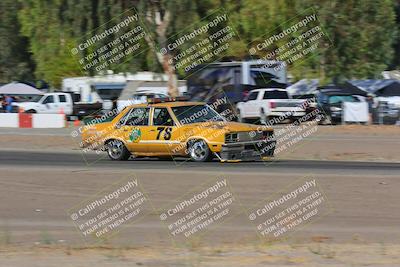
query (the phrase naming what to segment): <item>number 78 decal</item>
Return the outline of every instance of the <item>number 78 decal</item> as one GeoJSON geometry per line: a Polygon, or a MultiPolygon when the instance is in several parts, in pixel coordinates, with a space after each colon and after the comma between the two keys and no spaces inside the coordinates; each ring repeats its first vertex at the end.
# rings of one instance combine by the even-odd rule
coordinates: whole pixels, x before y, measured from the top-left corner
{"type": "Polygon", "coordinates": [[[155,139],[159,140],[161,136],[162,132],[164,132],[163,137],[164,140],[170,140],[171,138],[172,127],[157,127],[157,132],[158,130],[157,138],[155,139]]]}

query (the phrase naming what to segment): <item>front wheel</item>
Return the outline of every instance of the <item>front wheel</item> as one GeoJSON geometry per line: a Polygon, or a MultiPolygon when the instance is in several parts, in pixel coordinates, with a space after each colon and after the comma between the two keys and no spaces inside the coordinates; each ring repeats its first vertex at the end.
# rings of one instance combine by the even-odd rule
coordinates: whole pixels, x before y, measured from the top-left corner
{"type": "Polygon", "coordinates": [[[326,115],[322,117],[324,118],[318,122],[320,123],[318,124],[323,125],[333,125],[336,123],[331,119],[333,118],[329,115],[326,115]]]}
{"type": "Polygon", "coordinates": [[[122,141],[117,140],[113,140],[107,143],[107,153],[110,158],[110,159],[115,160],[121,160],[119,161],[127,160],[130,158],[131,154],[127,149],[123,143],[122,141]]]}
{"type": "Polygon", "coordinates": [[[213,157],[213,155],[209,148],[207,144],[204,140],[197,140],[190,143],[188,151],[190,156],[193,161],[198,162],[203,162],[210,161],[213,157]]]}

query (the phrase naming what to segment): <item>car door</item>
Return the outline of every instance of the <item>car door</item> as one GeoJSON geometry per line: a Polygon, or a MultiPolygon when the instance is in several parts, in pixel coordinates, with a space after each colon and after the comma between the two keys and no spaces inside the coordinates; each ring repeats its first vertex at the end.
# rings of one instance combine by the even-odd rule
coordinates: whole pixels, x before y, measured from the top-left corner
{"type": "Polygon", "coordinates": [[[252,91],[248,96],[247,100],[243,103],[245,117],[251,117],[253,118],[258,116],[257,101],[259,100],[257,100],[259,92],[260,91],[252,91]]]}
{"type": "Polygon", "coordinates": [[[178,152],[180,143],[178,139],[179,135],[179,131],[169,109],[165,107],[154,107],[152,113],[152,117],[151,124],[149,127],[149,131],[146,140],[142,141],[148,143],[149,152],[165,154],[175,154],[178,152]]]}
{"type": "Polygon", "coordinates": [[[66,94],[61,94],[57,96],[59,97],[59,108],[62,109],[65,114],[70,115],[71,115],[73,111],[72,102],[72,98],[70,95],[66,94]]]}
{"type": "Polygon", "coordinates": [[[140,107],[136,108],[132,108],[129,112],[127,116],[123,120],[121,123],[120,130],[127,146],[128,150],[134,153],[144,153],[148,152],[148,148],[146,143],[142,140],[146,140],[149,130],[149,126],[150,108],[146,107],[140,107]]]}
{"type": "Polygon", "coordinates": [[[57,103],[58,99],[56,100],[54,95],[49,95],[44,99],[43,99],[41,108],[40,113],[56,114],[57,112],[57,103]]]}

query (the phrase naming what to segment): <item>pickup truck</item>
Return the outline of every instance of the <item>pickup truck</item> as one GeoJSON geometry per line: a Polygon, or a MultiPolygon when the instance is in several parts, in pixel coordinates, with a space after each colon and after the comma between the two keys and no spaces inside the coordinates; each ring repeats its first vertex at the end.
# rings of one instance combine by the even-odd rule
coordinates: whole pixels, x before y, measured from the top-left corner
{"type": "Polygon", "coordinates": [[[27,113],[42,113],[53,114],[62,113],[66,114],[69,118],[74,119],[78,119],[85,116],[102,109],[102,103],[95,103],[91,104],[85,103],[75,103],[73,98],[72,93],[56,92],[54,93],[47,93],[41,96],[37,96],[37,97],[28,102],[23,102],[13,103],[14,106],[21,108],[27,113]]]}
{"type": "Polygon", "coordinates": [[[239,102],[237,105],[237,109],[239,120],[243,122],[250,120],[260,120],[260,122],[264,124],[269,122],[274,117],[281,117],[280,121],[288,119],[294,119],[302,117],[306,114],[304,105],[306,100],[302,99],[291,99],[286,90],[285,89],[269,88],[264,89],[257,89],[250,91],[244,102],[239,102]]]}

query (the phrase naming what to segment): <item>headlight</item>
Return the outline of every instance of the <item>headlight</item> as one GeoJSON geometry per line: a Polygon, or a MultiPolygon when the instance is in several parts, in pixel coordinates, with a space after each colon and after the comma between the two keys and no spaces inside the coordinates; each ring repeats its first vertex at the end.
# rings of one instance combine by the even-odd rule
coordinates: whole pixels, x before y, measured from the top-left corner
{"type": "Polygon", "coordinates": [[[225,137],[225,143],[231,143],[238,142],[238,134],[236,133],[228,133],[230,134],[226,134],[225,137]]]}
{"type": "Polygon", "coordinates": [[[336,107],[330,107],[330,110],[334,112],[342,111],[342,108],[336,107]]]}

